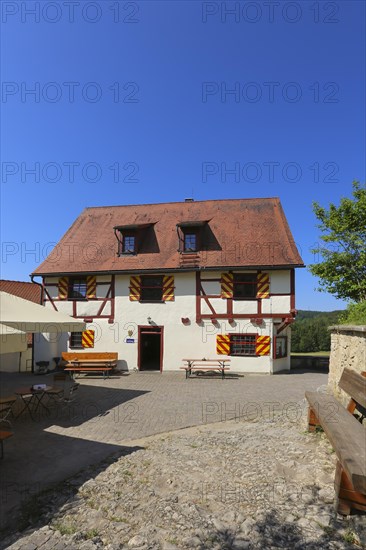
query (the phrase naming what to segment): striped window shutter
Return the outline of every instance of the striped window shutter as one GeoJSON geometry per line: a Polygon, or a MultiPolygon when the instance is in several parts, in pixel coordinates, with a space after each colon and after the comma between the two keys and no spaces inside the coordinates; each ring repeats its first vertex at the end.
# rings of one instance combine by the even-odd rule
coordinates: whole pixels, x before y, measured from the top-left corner
{"type": "Polygon", "coordinates": [[[168,275],[163,277],[163,283],[162,300],[165,301],[174,301],[174,276],[172,275],[168,275]]]}
{"type": "Polygon", "coordinates": [[[68,282],[68,277],[63,277],[58,280],[58,296],[59,300],[67,300],[68,296],[68,286],[69,280],[68,282]]]}
{"type": "Polygon", "coordinates": [[[141,292],[141,276],[137,275],[138,276],[131,276],[130,279],[130,288],[129,286],[130,292],[130,296],[129,294],[130,301],[138,301],[140,300],[141,292]]]}
{"type": "Polygon", "coordinates": [[[221,276],[221,297],[224,298],[233,298],[234,277],[233,273],[222,273],[221,276]]]}
{"type": "Polygon", "coordinates": [[[268,273],[258,273],[257,278],[257,293],[256,297],[259,298],[269,298],[269,288],[270,284],[269,275],[268,273]]]}
{"type": "Polygon", "coordinates": [[[270,337],[268,336],[257,336],[256,341],[256,355],[259,356],[268,356],[270,353],[270,337]]]}
{"type": "Polygon", "coordinates": [[[230,335],[217,335],[216,340],[216,353],[219,355],[229,355],[230,353],[230,335]]]}
{"type": "Polygon", "coordinates": [[[94,330],[86,330],[82,332],[82,347],[85,348],[94,348],[94,330]]]}
{"type": "Polygon", "coordinates": [[[96,298],[96,277],[94,276],[87,276],[87,290],[86,295],[87,299],[92,299],[96,298]]]}

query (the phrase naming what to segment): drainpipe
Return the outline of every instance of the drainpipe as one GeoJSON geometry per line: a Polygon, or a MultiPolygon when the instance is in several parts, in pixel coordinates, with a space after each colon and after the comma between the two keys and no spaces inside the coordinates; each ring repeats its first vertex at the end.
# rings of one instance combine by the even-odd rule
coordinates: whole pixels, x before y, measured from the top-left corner
{"type": "Polygon", "coordinates": [[[272,374],[274,373],[273,369],[274,363],[273,355],[274,357],[274,326],[273,317],[270,321],[270,340],[271,344],[270,349],[270,374],[272,374]]]}
{"type": "MultiPolygon", "coordinates": [[[[40,305],[43,305],[44,288],[42,284],[35,281],[34,280],[35,275],[31,274],[30,276],[31,280],[31,282],[41,287],[41,292],[40,305]]],[[[32,373],[34,373],[34,349],[35,345],[34,332],[32,335],[32,360],[31,358],[32,364],[32,373]]]]}

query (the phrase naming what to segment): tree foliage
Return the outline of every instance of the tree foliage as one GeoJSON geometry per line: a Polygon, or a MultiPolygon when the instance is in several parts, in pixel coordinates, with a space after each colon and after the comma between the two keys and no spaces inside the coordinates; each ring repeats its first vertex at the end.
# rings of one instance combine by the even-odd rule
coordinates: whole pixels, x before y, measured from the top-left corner
{"type": "Polygon", "coordinates": [[[310,311],[303,311],[299,310],[295,322],[291,328],[291,351],[296,352],[305,353],[330,350],[330,335],[329,326],[338,324],[339,318],[343,311],[324,312],[310,311]]]}
{"type": "Polygon", "coordinates": [[[342,314],[339,320],[340,324],[364,325],[366,325],[366,301],[361,301],[363,302],[349,304],[346,311],[342,314]]]}
{"type": "Polygon", "coordinates": [[[356,302],[366,301],[366,186],[354,181],[353,186],[352,198],[342,198],[338,207],[331,203],[328,210],[321,206],[317,202],[313,202],[313,211],[320,222],[318,226],[324,234],[320,237],[323,242],[316,248],[311,251],[324,260],[309,266],[311,273],[320,279],[320,286],[319,290],[328,292],[341,299],[349,299],[356,302]]]}

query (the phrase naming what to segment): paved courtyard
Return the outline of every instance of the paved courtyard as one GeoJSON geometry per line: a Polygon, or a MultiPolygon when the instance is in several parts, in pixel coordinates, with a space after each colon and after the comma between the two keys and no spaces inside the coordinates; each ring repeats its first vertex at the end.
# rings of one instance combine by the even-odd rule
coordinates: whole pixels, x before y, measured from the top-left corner
{"type": "MultiPolygon", "coordinates": [[[[16,511],[29,497],[56,485],[79,471],[103,460],[113,453],[125,454],[136,444],[136,440],[151,435],[197,425],[219,422],[232,419],[247,420],[269,419],[275,415],[285,415],[287,419],[297,423],[305,413],[303,400],[305,390],[314,390],[327,383],[327,374],[295,370],[290,373],[272,376],[260,375],[233,375],[224,380],[211,377],[185,379],[184,373],[130,373],[104,380],[100,378],[80,377],[79,400],[67,406],[53,406],[48,414],[42,414],[33,421],[26,412],[12,421],[15,436],[4,443],[5,456],[1,463],[1,527],[6,526],[10,518],[16,518],[16,511]]],[[[0,373],[2,396],[8,395],[21,386],[30,386],[35,383],[53,384],[52,375],[36,376],[29,374],[16,374],[0,373]]]]}

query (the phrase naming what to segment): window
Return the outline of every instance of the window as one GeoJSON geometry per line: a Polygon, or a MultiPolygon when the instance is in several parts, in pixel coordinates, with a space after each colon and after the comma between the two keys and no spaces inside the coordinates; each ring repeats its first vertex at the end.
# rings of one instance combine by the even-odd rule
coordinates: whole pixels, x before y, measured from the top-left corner
{"type": "Polygon", "coordinates": [[[82,341],[82,332],[72,332],[70,338],[70,347],[75,348],[83,348],[82,341]]]}
{"type": "Polygon", "coordinates": [[[86,277],[82,277],[84,278],[71,278],[69,283],[69,287],[68,298],[71,299],[86,299],[87,295],[87,282],[86,277]]]}
{"type": "Polygon", "coordinates": [[[256,298],[257,288],[257,273],[250,273],[248,274],[234,274],[233,295],[233,299],[251,299],[256,298]]]}
{"type": "Polygon", "coordinates": [[[287,337],[285,336],[277,336],[275,339],[276,344],[275,347],[275,359],[284,358],[282,357],[287,357],[287,337]]]}
{"type": "Polygon", "coordinates": [[[125,234],[124,236],[123,234],[122,249],[122,253],[125,254],[134,254],[135,252],[135,246],[136,242],[135,235],[131,234],[125,234]]]}
{"type": "Polygon", "coordinates": [[[163,297],[163,276],[141,276],[141,290],[140,301],[146,301],[151,302],[158,301],[162,301],[163,297]]]}
{"type": "Polygon", "coordinates": [[[230,355],[237,356],[256,356],[256,335],[248,334],[230,334],[230,355]]]}
{"type": "Polygon", "coordinates": [[[197,234],[192,232],[186,233],[184,233],[184,252],[193,252],[197,251],[198,247],[197,246],[197,234]]]}

